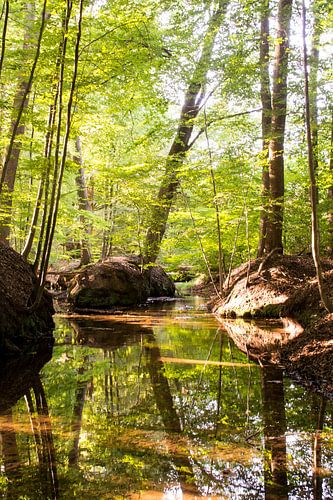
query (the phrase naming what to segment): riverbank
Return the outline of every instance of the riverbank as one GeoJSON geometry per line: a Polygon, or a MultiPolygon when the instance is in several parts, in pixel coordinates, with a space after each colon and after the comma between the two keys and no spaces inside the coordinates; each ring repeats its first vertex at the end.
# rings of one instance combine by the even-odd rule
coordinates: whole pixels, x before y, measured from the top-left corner
{"type": "Polygon", "coordinates": [[[52,316],[54,312],[51,296],[45,291],[39,303],[32,306],[37,280],[31,266],[15,251],[0,243],[0,358],[18,357],[27,352],[38,349],[42,344],[47,348],[54,343],[52,333],[54,326],[52,316]]]}
{"type": "MultiPolygon", "coordinates": [[[[321,303],[314,265],[311,256],[291,256],[273,255],[266,259],[257,259],[243,265],[234,270],[225,286],[225,293],[223,297],[214,299],[213,312],[223,324],[227,318],[260,319],[278,319],[285,318],[284,323],[286,336],[282,340],[264,328],[255,328],[250,332],[245,330],[241,335],[239,326],[231,329],[229,321],[228,333],[240,348],[261,363],[272,363],[284,366],[289,374],[306,385],[333,398],[333,314],[329,314],[321,303]]],[[[322,260],[326,291],[333,300],[333,261],[329,259],[322,260]]]]}

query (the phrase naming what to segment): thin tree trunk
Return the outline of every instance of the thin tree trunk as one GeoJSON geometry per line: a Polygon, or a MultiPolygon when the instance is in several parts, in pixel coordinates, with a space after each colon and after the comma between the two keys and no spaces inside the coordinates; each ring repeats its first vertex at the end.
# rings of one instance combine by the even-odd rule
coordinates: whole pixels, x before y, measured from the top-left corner
{"type": "MultiPolygon", "coordinates": [[[[29,95],[33,83],[34,75],[40,53],[41,43],[46,21],[46,6],[47,0],[44,0],[38,39],[36,46],[36,50],[29,76],[27,82],[24,77],[19,84],[18,91],[14,100],[14,110],[17,110],[17,117],[12,121],[10,135],[10,139],[5,156],[1,174],[0,187],[0,202],[5,213],[4,217],[0,225],[0,239],[4,244],[9,245],[12,208],[12,195],[14,190],[16,175],[21,149],[21,142],[19,137],[25,134],[25,125],[21,123],[22,114],[28,105],[29,99],[29,95]]],[[[27,3],[28,13],[28,22],[33,20],[33,6],[27,3]]],[[[25,37],[24,48],[27,49],[31,42],[31,34],[26,32],[25,37]]]]}
{"type": "Polygon", "coordinates": [[[311,120],[311,132],[313,152],[313,161],[315,172],[317,171],[318,167],[318,105],[317,101],[318,93],[318,79],[319,57],[319,47],[321,31],[320,20],[318,17],[318,11],[317,0],[314,0],[313,5],[313,14],[314,20],[311,52],[309,60],[310,65],[309,84],[309,93],[311,120]]]}
{"type": "MultiPolygon", "coordinates": [[[[328,243],[327,250],[329,255],[333,256],[333,184],[328,189],[328,203],[329,207],[328,212],[328,243]]],[[[329,161],[329,170],[332,176],[333,172],[333,108],[332,106],[331,127],[330,152],[329,155],[330,160],[329,161]]]]}
{"type": "Polygon", "coordinates": [[[308,63],[306,40],[306,12],[305,1],[303,0],[302,5],[303,17],[302,15],[303,33],[303,49],[304,71],[305,112],[306,122],[306,131],[308,155],[308,162],[310,181],[310,192],[311,208],[312,230],[311,234],[312,246],[312,254],[315,266],[320,296],[325,308],[329,312],[333,312],[333,305],[326,289],[323,279],[320,258],[320,234],[317,210],[317,189],[314,162],[313,146],[312,142],[311,127],[310,99],[309,94],[308,63]]]}
{"type": "MultiPolygon", "coordinates": [[[[45,200],[44,206],[43,219],[41,225],[41,232],[34,266],[35,270],[38,267],[39,259],[43,237],[43,231],[46,220],[47,209],[48,203],[49,183],[51,167],[51,156],[57,105],[59,94],[59,82],[56,82],[53,87],[52,91],[53,97],[53,102],[49,107],[47,130],[45,141],[44,153],[44,157],[46,161],[46,168],[41,177],[38,190],[34,212],[33,214],[29,231],[22,254],[23,257],[27,260],[32,248],[38,222],[39,214],[42,207],[43,195],[45,200]]],[[[61,60],[62,42],[59,50],[59,54],[56,63],[56,75],[58,75],[61,60]]]]}
{"type": "Polygon", "coordinates": [[[268,147],[271,134],[272,106],[271,101],[270,79],[269,72],[269,0],[263,0],[261,8],[261,26],[260,49],[259,63],[260,67],[260,78],[262,113],[261,123],[262,125],[262,149],[261,158],[263,163],[262,172],[262,187],[261,191],[262,199],[262,207],[260,217],[260,235],[258,251],[258,257],[262,257],[265,251],[266,240],[267,234],[269,189],[268,147]]]}
{"type": "Polygon", "coordinates": [[[81,230],[84,233],[80,241],[80,249],[81,255],[80,264],[81,266],[89,264],[91,260],[91,252],[88,238],[91,232],[91,227],[86,218],[83,212],[92,212],[92,208],[90,203],[86,184],[85,171],[83,165],[81,141],[79,135],[76,139],[76,149],[77,155],[74,156],[74,161],[78,166],[78,172],[76,177],[76,181],[78,194],[78,202],[80,213],[81,230]]]}
{"type": "MultiPolygon", "coordinates": [[[[47,271],[48,264],[50,256],[56,223],[61,192],[62,181],[66,163],[68,144],[72,119],[72,113],[74,96],[78,71],[79,55],[79,50],[82,32],[83,6],[83,0],[80,0],[79,11],[78,27],[75,47],[74,66],[69,97],[67,105],[66,128],[63,142],[63,146],[60,163],[59,156],[62,107],[62,90],[64,78],[65,56],[67,44],[67,29],[64,32],[63,56],[61,62],[59,82],[59,115],[58,120],[57,143],[55,151],[55,169],[53,187],[51,198],[49,218],[47,225],[43,251],[40,267],[39,280],[39,288],[36,299],[37,304],[41,296],[47,271]]],[[[68,0],[67,3],[67,27],[71,16],[72,3],[68,0]]]]}
{"type": "Polygon", "coordinates": [[[226,273],[224,254],[222,244],[222,239],[220,219],[220,211],[219,204],[217,198],[217,191],[215,175],[213,167],[212,152],[211,150],[208,132],[206,112],[204,108],[205,132],[206,142],[209,155],[210,173],[212,183],[214,199],[213,203],[214,203],[215,212],[217,229],[218,245],[218,256],[219,278],[219,291],[221,295],[223,288],[223,283],[225,279],[226,273]]]}
{"type": "Polygon", "coordinates": [[[205,95],[205,86],[207,77],[207,73],[210,67],[212,54],[214,46],[215,39],[222,22],[229,0],[220,0],[216,10],[210,19],[204,39],[202,52],[191,79],[185,97],[185,101],[182,108],[179,120],[179,124],[172,144],[167,157],[165,170],[156,200],[151,210],[150,222],[146,237],[144,248],[144,263],[154,263],[158,256],[162,240],[165,234],[167,222],[170,210],[180,183],[180,170],[190,146],[190,141],[194,125],[194,121],[200,111],[205,95]]]}
{"type": "Polygon", "coordinates": [[[63,36],[59,45],[59,49],[55,69],[55,82],[52,89],[53,101],[49,106],[49,110],[47,130],[45,140],[44,157],[46,160],[46,170],[41,179],[32,223],[30,233],[26,243],[23,256],[27,259],[32,246],[43,196],[44,194],[44,203],[42,220],[40,226],[40,232],[34,264],[35,273],[39,267],[44,237],[44,233],[46,229],[48,214],[51,169],[51,157],[58,104],[59,99],[61,99],[60,92],[62,88],[62,83],[60,82],[59,75],[61,67],[61,62],[65,56],[64,45],[68,41],[66,36],[68,29],[69,18],[71,11],[64,10],[62,24],[63,36]]]}
{"type": "Polygon", "coordinates": [[[1,77],[5,53],[6,39],[6,37],[8,24],[9,10],[9,0],[5,0],[4,5],[4,11],[3,13],[4,17],[2,33],[1,42],[0,63],[0,79],[1,77]]]}
{"type": "Polygon", "coordinates": [[[282,238],[283,222],[284,186],[284,144],[287,98],[288,55],[289,49],[289,44],[290,22],[292,11],[292,0],[279,0],[278,9],[277,30],[275,42],[275,50],[273,76],[272,97],[272,104],[271,135],[268,148],[269,152],[269,195],[270,211],[267,226],[267,235],[265,239],[265,253],[270,253],[273,249],[278,248],[283,252],[283,242],[282,238]]]}
{"type": "MultiPolygon", "coordinates": [[[[60,146],[63,109],[63,90],[64,84],[65,62],[67,48],[69,24],[73,5],[71,1],[67,0],[62,26],[63,31],[63,35],[59,50],[59,55],[60,59],[58,80],[57,85],[57,91],[54,98],[54,110],[57,115],[57,123],[53,170],[53,181],[50,195],[49,196],[50,185],[48,185],[45,194],[45,204],[43,217],[35,262],[34,267],[35,271],[39,270],[39,280],[40,284],[38,293],[40,294],[43,286],[44,276],[41,276],[45,267],[45,274],[48,263],[46,262],[48,249],[50,242],[50,236],[52,229],[52,223],[54,207],[55,206],[58,186],[60,146]]],[[[49,172],[51,172],[51,163],[49,163],[49,172]]]]}

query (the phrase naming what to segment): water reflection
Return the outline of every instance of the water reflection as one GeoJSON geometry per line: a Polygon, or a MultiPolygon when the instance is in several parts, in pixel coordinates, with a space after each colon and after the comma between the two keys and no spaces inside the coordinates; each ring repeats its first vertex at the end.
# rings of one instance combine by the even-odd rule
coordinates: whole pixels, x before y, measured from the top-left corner
{"type": "Polygon", "coordinates": [[[263,366],[261,371],[262,375],[262,398],[263,406],[262,410],[263,416],[265,452],[265,469],[264,473],[265,483],[265,498],[272,500],[277,498],[284,499],[288,499],[287,466],[287,456],[286,433],[287,427],[285,409],[283,374],[281,369],[275,366],[263,366]]]}
{"type": "MultiPolygon", "coordinates": [[[[251,364],[205,311],[193,314],[189,306],[163,305],[163,315],[142,310],[128,317],[59,319],[56,345],[53,359],[43,368],[41,378],[36,370],[23,377],[26,384],[15,382],[13,373],[7,378],[22,389],[11,396],[8,387],[0,393],[2,452],[0,492],[5,498],[45,499],[50,498],[72,499],[111,498],[213,498],[242,499],[333,498],[332,459],[332,403],[291,384],[276,367],[251,364]]],[[[16,368],[22,377],[23,370],[16,368]]]]}
{"type": "Polygon", "coordinates": [[[36,495],[54,499],[58,498],[58,481],[52,430],[44,388],[39,375],[40,368],[51,358],[52,350],[51,348],[2,364],[0,372],[0,436],[2,459],[2,484],[7,484],[3,492],[4,499],[20,498],[26,487],[26,483],[32,481],[38,485],[39,489],[36,495]],[[24,401],[27,419],[24,423],[18,419],[15,410],[15,404],[21,397],[24,401]],[[31,436],[31,440],[22,443],[22,435],[31,436]],[[27,475],[26,466],[27,462],[34,464],[27,475]]]}

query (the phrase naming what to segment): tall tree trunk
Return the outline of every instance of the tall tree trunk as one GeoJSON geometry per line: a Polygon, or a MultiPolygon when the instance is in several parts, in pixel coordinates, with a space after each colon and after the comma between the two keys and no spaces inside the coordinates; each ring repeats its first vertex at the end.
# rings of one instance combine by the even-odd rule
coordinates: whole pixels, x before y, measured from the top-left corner
{"type": "MultiPolygon", "coordinates": [[[[329,255],[333,256],[333,184],[328,189],[328,194],[327,192],[328,200],[328,240],[327,251],[329,255]]],[[[331,115],[331,134],[330,141],[329,162],[329,170],[331,175],[333,175],[333,108],[332,106],[331,115]]]]}
{"type": "Polygon", "coordinates": [[[311,209],[312,229],[311,234],[312,250],[312,254],[315,266],[320,296],[325,308],[329,312],[333,312],[333,305],[324,283],[320,259],[320,234],[317,209],[317,188],[314,164],[314,157],[312,140],[311,127],[310,97],[309,92],[308,63],[306,40],[306,9],[304,0],[302,3],[303,17],[303,48],[304,70],[305,113],[306,123],[306,130],[308,157],[308,163],[310,182],[310,193],[311,209]]]}
{"type": "Polygon", "coordinates": [[[190,141],[194,125],[194,121],[200,111],[205,94],[205,86],[207,77],[207,73],[210,68],[211,60],[215,39],[221,25],[229,0],[219,0],[217,8],[211,17],[204,38],[201,56],[195,68],[185,96],[185,100],[180,114],[179,123],[175,136],[167,157],[165,171],[161,183],[157,198],[151,209],[150,222],[144,246],[144,263],[154,263],[158,256],[162,240],[165,233],[169,213],[178,187],[180,182],[180,169],[184,161],[186,153],[191,146],[190,141]]]}
{"type": "Polygon", "coordinates": [[[80,264],[81,266],[89,264],[91,260],[91,252],[88,238],[91,232],[91,227],[87,220],[86,216],[83,214],[86,212],[92,212],[92,208],[90,203],[86,184],[85,171],[83,164],[81,141],[79,135],[76,139],[76,149],[77,155],[74,156],[74,160],[78,167],[78,172],[76,177],[76,181],[78,194],[78,204],[80,212],[80,220],[82,233],[80,240],[80,249],[81,255],[80,264]]]}
{"type": "Polygon", "coordinates": [[[56,62],[55,69],[54,82],[52,88],[52,93],[53,98],[49,108],[47,130],[45,138],[44,157],[46,160],[46,168],[41,178],[34,211],[29,234],[22,254],[25,259],[27,259],[32,247],[38,221],[40,209],[43,207],[42,218],[40,225],[40,231],[34,263],[34,269],[36,273],[39,267],[44,237],[44,233],[46,229],[48,214],[50,185],[52,165],[52,151],[58,107],[58,101],[62,99],[60,92],[62,88],[62,83],[59,77],[62,60],[65,56],[64,46],[67,39],[66,35],[68,30],[69,17],[71,12],[64,9],[63,13],[62,24],[63,35],[59,44],[58,55],[56,62]]]}
{"type": "Polygon", "coordinates": [[[213,165],[212,153],[209,139],[206,112],[204,107],[204,111],[205,133],[207,146],[209,157],[209,168],[213,191],[214,199],[213,201],[215,210],[217,232],[218,246],[218,256],[219,278],[219,292],[222,293],[223,289],[223,283],[225,280],[226,274],[226,270],[225,261],[222,243],[222,237],[220,219],[220,210],[219,203],[217,197],[217,191],[216,180],[213,165]]]}
{"type": "MultiPolygon", "coordinates": [[[[41,42],[44,30],[46,19],[46,6],[47,0],[44,0],[41,21],[34,60],[27,80],[23,75],[18,85],[18,90],[15,97],[13,108],[16,114],[11,123],[10,139],[5,156],[1,174],[0,187],[0,201],[2,209],[4,213],[3,218],[0,224],[0,241],[6,245],[9,245],[10,232],[12,213],[12,197],[14,189],[16,176],[21,149],[21,142],[20,137],[24,135],[25,131],[25,126],[21,121],[22,115],[28,104],[35,71],[40,54],[41,42]]],[[[30,24],[34,19],[34,6],[31,4],[26,4],[28,14],[27,17],[28,30],[25,32],[23,49],[27,50],[31,44],[31,33],[29,32],[30,24]]]]}
{"type": "Polygon", "coordinates": [[[34,210],[29,230],[24,247],[21,255],[27,260],[32,248],[41,209],[43,209],[43,219],[41,225],[40,241],[39,242],[34,265],[35,269],[38,267],[40,253],[43,236],[44,225],[46,220],[51,167],[51,158],[57,106],[59,95],[59,83],[57,80],[61,61],[62,41],[59,47],[59,52],[56,63],[55,79],[56,79],[52,89],[53,101],[49,106],[49,110],[46,137],[45,136],[44,156],[46,164],[45,169],[42,174],[40,181],[34,210]],[[45,202],[43,207],[43,197],[44,195],[45,202]]]}
{"type": "Polygon", "coordinates": [[[1,40],[0,64],[0,79],[3,66],[4,59],[5,53],[6,39],[8,23],[9,13],[9,0],[5,0],[4,4],[3,13],[4,17],[2,33],[1,40]]]}
{"type": "Polygon", "coordinates": [[[311,52],[309,60],[310,65],[309,84],[309,90],[311,126],[311,134],[313,150],[313,164],[316,172],[318,168],[318,105],[317,101],[318,93],[318,79],[319,57],[319,47],[321,31],[320,19],[319,18],[317,0],[313,0],[313,16],[314,20],[311,52]]]}
{"type": "Polygon", "coordinates": [[[268,145],[269,157],[269,201],[270,209],[267,226],[267,235],[265,239],[265,253],[269,253],[276,248],[283,250],[282,236],[283,224],[284,182],[284,144],[287,98],[288,55],[289,47],[290,22],[292,11],[292,0],[279,0],[278,8],[277,29],[275,41],[275,49],[273,74],[272,97],[271,137],[268,145]]]}
{"type": "Polygon", "coordinates": [[[262,150],[261,157],[263,165],[262,170],[262,208],[260,216],[260,235],[258,251],[258,257],[262,257],[264,253],[265,249],[267,233],[268,215],[269,205],[268,207],[269,193],[269,179],[268,150],[269,142],[271,135],[272,106],[271,101],[270,79],[269,72],[269,0],[263,0],[261,8],[261,27],[259,63],[260,67],[260,89],[262,109],[262,116],[261,120],[262,130],[262,150]]]}
{"type": "Polygon", "coordinates": [[[41,298],[47,271],[55,229],[57,218],[60,199],[63,176],[65,170],[67,155],[68,144],[71,128],[74,97],[78,72],[80,43],[82,34],[83,6],[84,0],[80,0],[79,7],[79,16],[77,24],[77,33],[75,45],[74,64],[70,89],[67,105],[65,132],[63,140],[62,152],[60,157],[60,142],[62,119],[62,99],[64,79],[65,61],[65,57],[67,48],[68,32],[68,27],[71,16],[72,8],[72,2],[67,0],[67,5],[63,35],[63,40],[62,55],[60,67],[59,84],[59,107],[57,137],[55,149],[55,161],[53,185],[52,189],[49,213],[41,257],[39,269],[38,288],[35,303],[38,303],[41,298]]]}

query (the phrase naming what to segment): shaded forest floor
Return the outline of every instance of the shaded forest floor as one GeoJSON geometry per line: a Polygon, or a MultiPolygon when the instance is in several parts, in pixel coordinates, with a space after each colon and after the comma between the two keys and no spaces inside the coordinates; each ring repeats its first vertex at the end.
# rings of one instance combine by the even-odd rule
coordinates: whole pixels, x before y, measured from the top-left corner
{"type": "MultiPolygon", "coordinates": [[[[213,297],[213,311],[221,321],[225,323],[229,333],[239,347],[261,363],[277,363],[286,367],[288,373],[307,385],[333,398],[333,314],[327,313],[320,299],[314,264],[310,256],[271,255],[268,259],[256,259],[240,266],[232,272],[222,298],[213,297]],[[229,318],[241,317],[251,324],[250,319],[284,319],[284,335],[278,334],[264,328],[240,328],[240,323],[229,318]]],[[[333,301],[333,259],[323,259],[324,282],[328,294],[333,301]]]]}

